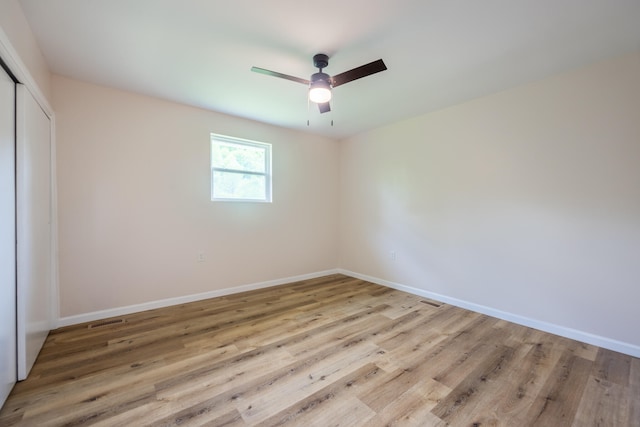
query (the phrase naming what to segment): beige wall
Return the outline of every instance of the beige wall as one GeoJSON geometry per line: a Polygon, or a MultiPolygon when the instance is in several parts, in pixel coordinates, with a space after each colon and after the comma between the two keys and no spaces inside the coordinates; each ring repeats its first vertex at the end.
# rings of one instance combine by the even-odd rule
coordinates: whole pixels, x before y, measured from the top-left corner
{"type": "Polygon", "coordinates": [[[50,73],[47,65],[19,3],[17,0],[0,0],[0,27],[4,32],[21,60],[27,68],[42,93],[49,101],[51,100],[50,81],[50,73]]]}
{"type": "Polygon", "coordinates": [[[640,295],[640,54],[636,53],[388,126],[341,142],[341,267],[347,270],[540,321],[640,346],[638,307],[640,295]],[[395,262],[389,255],[396,251],[395,262]]]}
{"type": "Polygon", "coordinates": [[[57,119],[60,286],[62,317],[68,316],[322,271],[335,268],[338,262],[337,231],[338,147],[335,141],[198,109],[54,76],[52,82],[54,107],[57,119]],[[209,140],[210,132],[273,143],[273,204],[210,202],[209,140]],[[198,252],[205,253],[205,262],[197,263],[198,252]]]}

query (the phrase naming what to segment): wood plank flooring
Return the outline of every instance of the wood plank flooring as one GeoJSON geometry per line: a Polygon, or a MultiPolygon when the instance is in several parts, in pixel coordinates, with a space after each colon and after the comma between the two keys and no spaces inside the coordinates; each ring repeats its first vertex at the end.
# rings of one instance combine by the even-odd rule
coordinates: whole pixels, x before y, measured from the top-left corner
{"type": "Polygon", "coordinates": [[[0,426],[10,426],[396,426],[640,426],[640,359],[556,336],[342,275],[331,276],[124,316],[125,322],[93,327],[83,324],[52,331],[28,379],[16,385],[0,414],[0,426]]]}

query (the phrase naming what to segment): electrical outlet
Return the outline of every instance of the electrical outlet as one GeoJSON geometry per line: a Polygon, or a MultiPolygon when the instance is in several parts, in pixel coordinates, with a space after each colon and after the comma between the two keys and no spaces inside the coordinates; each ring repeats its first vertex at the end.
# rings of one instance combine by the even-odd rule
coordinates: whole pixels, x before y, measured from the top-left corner
{"type": "Polygon", "coordinates": [[[205,254],[202,252],[201,252],[197,254],[197,261],[200,262],[200,263],[205,261],[205,254]]]}
{"type": "Polygon", "coordinates": [[[389,255],[390,255],[390,259],[393,261],[396,261],[396,253],[395,251],[391,251],[389,255]]]}

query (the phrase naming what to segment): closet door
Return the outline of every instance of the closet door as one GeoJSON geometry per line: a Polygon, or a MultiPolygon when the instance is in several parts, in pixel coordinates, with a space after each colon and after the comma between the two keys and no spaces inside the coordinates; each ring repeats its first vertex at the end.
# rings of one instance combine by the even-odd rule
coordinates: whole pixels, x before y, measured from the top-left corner
{"type": "Polygon", "coordinates": [[[51,152],[50,120],[26,88],[19,83],[16,87],[16,153],[17,243],[17,313],[18,381],[27,377],[50,330],[53,326],[51,270],[51,152]]]}
{"type": "Polygon", "coordinates": [[[0,66],[0,408],[6,399],[17,379],[16,344],[16,263],[15,208],[15,84],[5,71],[0,66]]]}

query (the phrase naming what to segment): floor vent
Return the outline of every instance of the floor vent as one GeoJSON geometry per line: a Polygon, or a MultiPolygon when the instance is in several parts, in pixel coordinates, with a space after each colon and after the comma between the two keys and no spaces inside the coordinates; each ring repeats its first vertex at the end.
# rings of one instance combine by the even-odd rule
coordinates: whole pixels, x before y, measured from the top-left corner
{"type": "Polygon", "coordinates": [[[433,306],[438,308],[439,307],[442,305],[435,302],[423,300],[422,300],[419,302],[433,306]]]}
{"type": "Polygon", "coordinates": [[[126,322],[125,319],[114,319],[110,320],[107,320],[95,323],[90,324],[88,325],[88,329],[92,329],[107,326],[118,324],[122,324],[126,322]]]}

